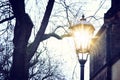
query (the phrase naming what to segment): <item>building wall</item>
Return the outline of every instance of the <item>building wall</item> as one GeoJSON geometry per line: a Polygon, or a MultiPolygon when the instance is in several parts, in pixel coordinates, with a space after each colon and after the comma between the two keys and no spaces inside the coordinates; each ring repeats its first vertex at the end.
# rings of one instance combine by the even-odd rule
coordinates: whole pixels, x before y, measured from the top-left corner
{"type": "MultiPolygon", "coordinates": [[[[92,43],[93,43],[92,48],[91,59],[90,57],[91,61],[90,63],[93,65],[90,65],[91,69],[91,73],[96,73],[104,64],[105,66],[106,60],[106,56],[105,58],[106,54],[106,30],[104,30],[104,32],[98,34],[95,39],[94,39],[92,43]]],[[[92,74],[91,75],[92,77],[92,74]]]]}
{"type": "Polygon", "coordinates": [[[120,80],[120,68],[119,70],[120,66],[120,60],[118,60],[114,65],[113,63],[112,70],[112,80],[120,80]]]}
{"type": "Polygon", "coordinates": [[[90,57],[90,74],[91,80],[106,80],[107,75],[107,68],[103,67],[107,64],[106,59],[106,55],[107,49],[106,48],[107,44],[106,46],[106,40],[107,36],[106,35],[107,31],[107,27],[106,29],[104,25],[101,30],[97,33],[96,37],[93,41],[92,44],[93,42],[92,49],[90,57]],[[103,75],[106,75],[106,76],[103,77],[103,75]],[[102,30],[103,29],[105,30],[102,30]]]}
{"type": "Polygon", "coordinates": [[[115,0],[112,0],[113,5],[112,6],[105,15],[104,24],[99,31],[96,36],[97,38],[93,40],[93,43],[90,58],[90,80],[120,80],[120,6],[116,8],[115,9],[115,5],[120,5],[120,0],[118,4],[115,0]]]}
{"type": "Polygon", "coordinates": [[[92,79],[94,80],[106,80],[107,76],[107,68],[104,68],[104,69],[100,71],[98,75],[95,75],[97,76],[92,79]]]}
{"type": "Polygon", "coordinates": [[[120,14],[117,13],[114,18],[113,17],[112,21],[110,21],[108,22],[107,20],[106,25],[105,23],[97,34],[96,37],[98,37],[94,40],[93,41],[94,45],[93,43],[92,48],[90,60],[90,80],[101,80],[102,77],[102,80],[120,80],[120,78],[115,76],[117,76],[120,75],[120,73],[118,73],[117,70],[119,71],[117,65],[118,67],[117,63],[118,65],[117,60],[119,63],[120,58],[120,14]],[[116,17],[116,15],[119,16],[119,17],[116,17]],[[114,71],[115,69],[116,71],[114,71]],[[119,75],[116,75],[117,74],[119,75]],[[116,78],[118,79],[115,79],[116,78]]]}
{"type": "Polygon", "coordinates": [[[112,22],[111,29],[111,36],[110,34],[111,38],[111,42],[110,40],[111,44],[111,50],[112,48],[111,53],[111,59],[113,60],[118,57],[120,56],[120,11],[119,14],[119,18],[117,15],[117,19],[116,17],[112,22]]]}

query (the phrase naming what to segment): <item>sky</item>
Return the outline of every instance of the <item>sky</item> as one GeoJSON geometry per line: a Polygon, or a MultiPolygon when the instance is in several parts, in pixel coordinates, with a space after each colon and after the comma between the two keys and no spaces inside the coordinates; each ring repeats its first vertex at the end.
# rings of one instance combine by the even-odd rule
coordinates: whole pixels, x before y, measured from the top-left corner
{"type": "MultiPolygon", "coordinates": [[[[48,51],[49,49],[52,54],[52,55],[56,56],[54,55],[58,56],[58,60],[60,60],[64,63],[63,64],[61,67],[64,74],[66,75],[67,79],[68,80],[79,80],[80,76],[79,77],[80,73],[79,74],[80,70],[80,66],[78,62],[77,57],[75,53],[73,42],[70,38],[65,38],[62,40],[58,40],[54,38],[51,37],[48,42],[48,51]],[[51,45],[52,43],[52,47],[51,45]]],[[[88,74],[89,70],[89,66],[88,62],[89,62],[88,60],[87,63],[85,65],[85,80],[88,80],[89,76],[89,72],[88,74]]]]}
{"type": "MultiPolygon", "coordinates": [[[[50,33],[54,31],[56,28],[60,26],[65,27],[63,28],[58,29],[55,31],[58,35],[62,35],[67,31],[63,30],[66,29],[70,26],[68,22],[69,19],[72,25],[76,24],[80,19],[83,13],[88,21],[93,24],[96,30],[95,31],[95,35],[97,32],[101,27],[103,23],[103,19],[104,15],[109,8],[110,8],[111,4],[111,0],[55,0],[55,2],[51,16],[46,30],[46,33],[50,33]],[[68,10],[68,17],[67,14],[66,16],[66,11],[65,7],[67,4],[68,10]],[[66,4],[64,3],[63,1],[67,2],[66,3],[66,4]]],[[[73,42],[70,38],[65,38],[61,40],[59,40],[55,38],[51,37],[50,39],[46,40],[47,44],[47,47],[49,51],[51,56],[55,57],[55,58],[63,63],[60,67],[61,68],[63,73],[66,75],[67,79],[68,80],[79,80],[80,76],[80,66],[78,62],[74,47],[73,42]]],[[[26,12],[29,13],[30,16],[34,24],[34,27],[32,31],[32,35],[29,41],[31,42],[33,41],[36,34],[40,26],[42,19],[44,15],[45,10],[48,0],[27,0],[25,1],[26,5],[26,12]]],[[[89,58],[87,62],[85,65],[85,80],[89,80],[89,58]]],[[[2,26],[4,25],[7,26],[4,24],[2,24],[2,26]]],[[[1,30],[2,28],[1,26],[0,28],[1,30]]],[[[1,25],[0,23],[0,27],[1,25]]]]}
{"type": "MultiPolygon", "coordinates": [[[[73,45],[74,46],[70,39],[66,39],[66,38],[62,40],[58,40],[53,38],[50,38],[48,42],[48,48],[55,56],[55,54],[59,56],[60,55],[61,55],[65,62],[64,65],[61,66],[63,70],[64,74],[68,75],[67,76],[67,80],[79,80],[80,76],[80,66],[77,60],[76,54],[75,53],[74,49],[73,45]]],[[[71,8],[75,8],[79,5],[77,4],[74,6],[72,6],[72,3],[78,2],[80,1],[82,8],[81,6],[81,11],[76,18],[72,19],[71,18],[74,18],[72,17],[69,18],[73,21],[71,22],[75,23],[78,22],[75,20],[79,20],[81,18],[81,14],[84,14],[87,18],[88,16],[87,20],[94,25],[95,29],[96,29],[95,34],[99,30],[103,23],[103,19],[104,15],[106,12],[110,7],[110,0],[66,0],[66,4],[69,5],[71,10],[73,9],[71,8]],[[96,18],[91,17],[89,16],[93,16],[96,18]],[[99,20],[96,20],[97,19],[99,20]]],[[[85,65],[85,80],[89,80],[89,58],[85,65]]],[[[63,24],[58,22],[59,26],[61,24],[63,24]]],[[[62,13],[63,15],[66,13],[62,13]]],[[[59,18],[62,19],[64,18],[59,18]]],[[[56,3],[55,5],[57,5],[56,3]]],[[[57,22],[56,23],[57,25],[57,22]]]]}
{"type": "MultiPolygon", "coordinates": [[[[110,0],[70,0],[66,0],[66,4],[69,5],[71,10],[74,10],[71,8],[75,8],[79,7],[80,4],[77,4],[72,6],[72,3],[78,2],[80,1],[81,5],[81,10],[78,15],[78,17],[76,17],[76,19],[72,17],[70,17],[70,21],[71,19],[73,23],[74,23],[78,22],[76,20],[80,21],[78,20],[80,19],[82,14],[84,14],[86,18],[87,17],[88,17],[87,20],[94,25],[95,29],[96,29],[95,34],[99,30],[103,23],[103,19],[104,15],[106,12],[110,7],[110,0]],[[96,18],[94,18],[89,16],[93,16],[96,18]],[[97,19],[99,20],[96,20],[97,19]]],[[[77,60],[77,58],[75,54],[74,48],[72,43],[69,39],[65,39],[61,40],[62,41],[52,38],[50,38],[48,42],[48,45],[51,45],[52,43],[52,46],[48,46],[50,50],[53,50],[53,53],[58,55],[62,55],[62,57],[64,60],[65,61],[64,66],[62,66],[64,72],[67,76],[68,77],[67,80],[79,80],[80,76],[79,77],[80,73],[79,74],[80,70],[80,66],[77,60]]],[[[85,65],[85,80],[89,80],[89,58],[87,62],[85,65]]],[[[63,23],[58,23],[59,25],[63,23]]],[[[61,18],[59,19],[64,19],[62,18],[61,18]]],[[[64,12],[63,15],[65,14],[64,12]]]]}
{"type": "MultiPolygon", "coordinates": [[[[95,29],[95,34],[96,34],[102,25],[104,21],[103,20],[104,15],[109,8],[110,8],[111,4],[111,0],[55,0],[55,2],[52,12],[51,16],[49,20],[48,26],[46,30],[46,33],[50,33],[54,31],[57,28],[55,27],[61,26],[65,28],[66,29],[70,26],[68,22],[66,12],[65,6],[66,4],[69,8],[68,12],[68,17],[71,24],[75,24],[78,23],[82,15],[84,14],[86,19],[94,26],[96,30],[95,29]],[[66,3],[65,5],[63,1],[67,2],[66,3]]],[[[48,0],[26,0],[26,12],[29,13],[30,16],[34,24],[34,26],[31,42],[33,41],[33,38],[37,32],[39,28],[42,21],[42,19],[44,15],[45,10],[48,0]]],[[[64,34],[65,30],[60,28],[56,30],[56,33],[60,35],[64,34]]]]}
{"type": "MultiPolygon", "coordinates": [[[[60,0],[55,0],[55,2],[50,19],[46,30],[46,33],[50,33],[54,31],[56,28],[56,27],[60,26],[64,27],[64,29],[62,28],[58,29],[55,31],[58,35],[62,35],[65,33],[65,29],[67,30],[68,26],[69,28],[68,20],[69,19],[72,25],[76,24],[79,21],[83,13],[88,21],[92,24],[93,24],[96,30],[95,29],[95,34],[96,34],[98,30],[99,30],[103,23],[103,19],[104,15],[107,11],[110,8],[111,4],[110,0],[60,0]],[[67,4],[68,10],[68,16],[66,14],[66,9],[64,8],[67,4]],[[66,2],[64,3],[63,1],[64,1],[66,2]],[[68,17],[68,19],[66,18],[68,17]]],[[[68,80],[79,80],[80,76],[80,66],[77,59],[74,48],[73,41],[69,38],[65,38],[61,40],[59,40],[55,38],[51,37],[51,38],[47,40],[47,47],[49,51],[51,56],[52,56],[63,63],[64,64],[59,67],[61,68],[63,73],[66,75],[67,79],[68,80]]],[[[48,0],[36,0],[36,3],[35,0],[28,0],[29,2],[26,1],[27,5],[26,6],[26,11],[29,12],[30,17],[31,15],[32,20],[35,24],[34,23],[33,33],[30,40],[32,42],[34,39],[34,37],[38,30],[40,26],[42,19],[42,18],[44,14],[46,5],[48,0]],[[28,5],[31,4],[33,5],[28,5]]],[[[89,58],[85,65],[85,80],[89,80],[89,58]]]]}

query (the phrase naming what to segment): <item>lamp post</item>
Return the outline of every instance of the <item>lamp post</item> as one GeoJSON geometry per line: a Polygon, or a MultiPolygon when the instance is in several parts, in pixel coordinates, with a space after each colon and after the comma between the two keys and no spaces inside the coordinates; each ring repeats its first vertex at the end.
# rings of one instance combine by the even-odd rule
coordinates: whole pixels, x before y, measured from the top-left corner
{"type": "Polygon", "coordinates": [[[88,23],[84,17],[84,16],[83,14],[82,19],[80,19],[80,23],[70,27],[69,29],[70,31],[70,35],[73,37],[75,45],[76,51],[77,56],[80,64],[81,70],[80,74],[81,78],[80,80],[84,80],[84,64],[86,63],[90,49],[91,38],[92,38],[95,28],[94,27],[92,24],[88,23]]]}

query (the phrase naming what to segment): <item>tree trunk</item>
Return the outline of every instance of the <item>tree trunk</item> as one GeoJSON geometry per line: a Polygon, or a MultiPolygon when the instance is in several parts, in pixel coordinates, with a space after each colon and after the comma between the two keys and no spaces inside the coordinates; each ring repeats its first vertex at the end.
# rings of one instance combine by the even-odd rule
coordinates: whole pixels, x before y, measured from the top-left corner
{"type": "Polygon", "coordinates": [[[16,23],[14,33],[14,37],[13,41],[14,45],[13,60],[13,62],[10,73],[10,80],[28,80],[29,72],[28,74],[29,70],[28,72],[29,69],[27,64],[25,63],[29,63],[27,59],[26,61],[27,54],[26,56],[26,50],[28,42],[28,40],[30,36],[33,25],[31,20],[27,14],[26,14],[20,19],[22,20],[17,20],[16,18],[16,23]]]}
{"type": "Polygon", "coordinates": [[[26,56],[26,50],[28,42],[28,40],[30,36],[33,25],[32,21],[31,20],[28,15],[28,14],[25,13],[25,7],[24,0],[9,0],[11,4],[14,15],[16,19],[16,22],[14,32],[14,37],[13,41],[14,45],[13,57],[13,61],[12,66],[10,72],[10,76],[9,80],[28,80],[29,73],[28,75],[29,69],[27,64],[29,63],[27,59],[26,61],[27,54],[26,56]]]}
{"type": "Polygon", "coordinates": [[[39,39],[35,39],[34,43],[38,42],[37,43],[37,45],[35,48],[34,45],[31,47],[30,46],[30,51],[32,51],[32,53],[27,52],[27,46],[28,42],[31,32],[33,25],[32,21],[31,20],[28,15],[28,14],[25,13],[25,9],[24,0],[9,0],[12,6],[12,7],[16,21],[14,32],[14,37],[13,41],[14,45],[13,60],[13,62],[10,73],[10,77],[9,80],[28,80],[29,76],[29,62],[34,54],[41,40],[41,39],[43,36],[48,23],[49,19],[53,6],[54,0],[49,0],[48,5],[45,12],[45,15],[42,22],[40,29],[38,34],[41,34],[38,36],[37,34],[37,38],[39,39]]]}

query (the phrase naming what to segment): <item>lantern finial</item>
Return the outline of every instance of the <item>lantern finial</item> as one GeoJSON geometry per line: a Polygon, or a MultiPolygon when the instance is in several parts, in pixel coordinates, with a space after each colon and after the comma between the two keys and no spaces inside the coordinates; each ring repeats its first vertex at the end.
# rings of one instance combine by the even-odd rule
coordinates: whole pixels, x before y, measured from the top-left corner
{"type": "Polygon", "coordinates": [[[84,14],[83,14],[81,19],[79,20],[82,21],[86,21],[84,14]]]}
{"type": "Polygon", "coordinates": [[[84,13],[82,16],[82,19],[84,19],[85,15],[84,17],[84,13]]]}

